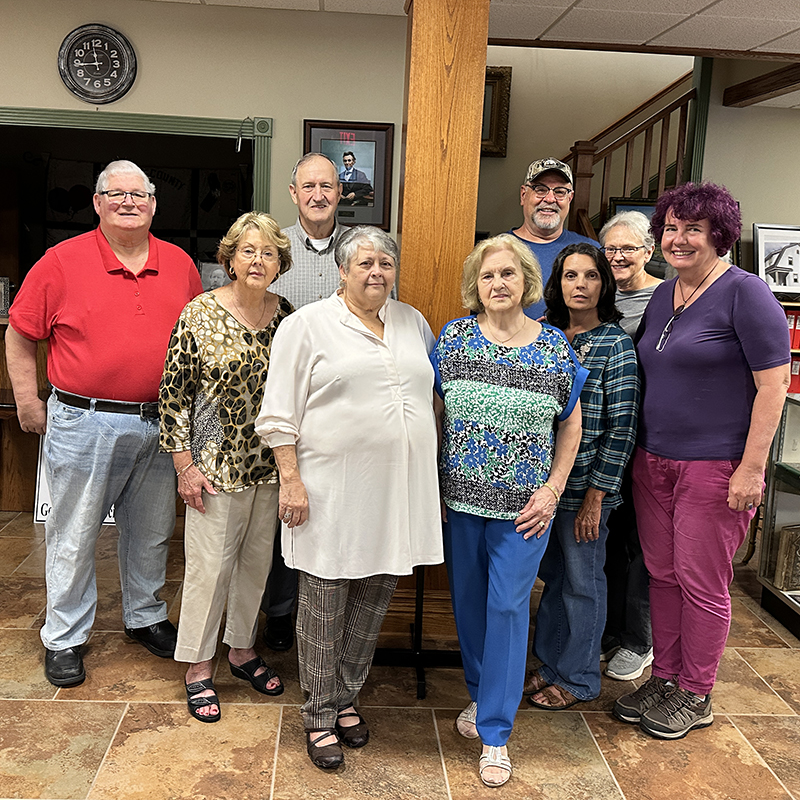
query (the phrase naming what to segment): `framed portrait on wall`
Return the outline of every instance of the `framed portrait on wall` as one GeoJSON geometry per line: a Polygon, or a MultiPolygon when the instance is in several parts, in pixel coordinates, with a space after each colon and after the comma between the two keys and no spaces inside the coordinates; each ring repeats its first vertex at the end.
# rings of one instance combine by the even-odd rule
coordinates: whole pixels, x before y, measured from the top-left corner
{"type": "Polygon", "coordinates": [[[753,223],[754,262],[755,271],[767,284],[774,294],[800,294],[800,226],[778,225],[753,223]]]}
{"type": "Polygon", "coordinates": [[[317,120],[304,120],[304,134],[303,153],[319,152],[329,157],[337,167],[342,189],[342,196],[337,211],[337,221],[345,225],[370,224],[387,231],[390,226],[391,188],[394,123],[341,122],[317,120]]]}

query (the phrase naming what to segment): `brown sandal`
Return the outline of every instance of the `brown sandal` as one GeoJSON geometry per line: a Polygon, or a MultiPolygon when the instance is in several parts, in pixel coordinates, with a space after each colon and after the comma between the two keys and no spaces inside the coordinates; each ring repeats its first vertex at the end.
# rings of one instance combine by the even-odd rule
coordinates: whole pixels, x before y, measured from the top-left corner
{"type": "Polygon", "coordinates": [[[538,669],[533,669],[527,672],[523,690],[523,696],[528,697],[538,692],[551,685],[541,674],[538,669]]]}
{"type": "Polygon", "coordinates": [[[564,710],[573,706],[583,701],[573,695],[567,690],[555,684],[552,684],[540,690],[537,694],[541,696],[547,702],[537,701],[529,696],[528,701],[532,706],[546,710],[564,710]]]}

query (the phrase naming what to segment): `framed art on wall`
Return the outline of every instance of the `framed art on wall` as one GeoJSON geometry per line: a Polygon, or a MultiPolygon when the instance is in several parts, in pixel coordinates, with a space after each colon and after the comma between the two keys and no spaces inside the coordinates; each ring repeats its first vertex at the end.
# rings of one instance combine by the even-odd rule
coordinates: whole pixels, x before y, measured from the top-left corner
{"type": "Polygon", "coordinates": [[[800,294],[800,226],[778,225],[753,223],[754,270],[767,284],[774,294],[800,294]]]}
{"type": "Polygon", "coordinates": [[[318,152],[329,157],[336,166],[342,186],[342,195],[337,211],[337,221],[346,225],[369,224],[389,231],[391,202],[393,142],[394,123],[343,122],[316,120],[304,120],[304,134],[303,153],[318,152]]]}

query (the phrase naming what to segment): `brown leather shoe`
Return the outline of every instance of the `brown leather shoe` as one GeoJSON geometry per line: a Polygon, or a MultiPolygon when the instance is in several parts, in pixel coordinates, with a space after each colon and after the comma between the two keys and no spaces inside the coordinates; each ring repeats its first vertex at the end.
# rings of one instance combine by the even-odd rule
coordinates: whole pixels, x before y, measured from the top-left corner
{"type": "Polygon", "coordinates": [[[306,729],[307,751],[312,763],[319,768],[327,770],[336,768],[344,763],[344,757],[338,737],[336,742],[322,746],[316,744],[331,735],[337,736],[336,730],[332,728],[319,728],[317,729],[306,729]],[[320,734],[313,739],[312,734],[320,734]]]}
{"type": "Polygon", "coordinates": [[[354,710],[350,712],[343,711],[338,714],[335,726],[336,731],[342,743],[351,748],[359,748],[365,746],[369,740],[369,730],[366,722],[360,714],[354,710]],[[357,724],[350,726],[341,726],[339,720],[345,718],[355,718],[359,720],[357,724]]]}

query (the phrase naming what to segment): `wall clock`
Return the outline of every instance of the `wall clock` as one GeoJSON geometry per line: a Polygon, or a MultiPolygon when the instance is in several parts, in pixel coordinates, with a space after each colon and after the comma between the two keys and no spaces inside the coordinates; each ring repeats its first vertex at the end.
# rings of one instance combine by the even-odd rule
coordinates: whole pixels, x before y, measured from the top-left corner
{"type": "Polygon", "coordinates": [[[66,36],[61,45],[58,56],[59,75],[69,91],[82,100],[94,104],[105,104],[118,100],[129,91],[135,79],[137,68],[136,58],[132,45],[122,34],[109,27],[97,23],[78,27],[66,36]]]}

